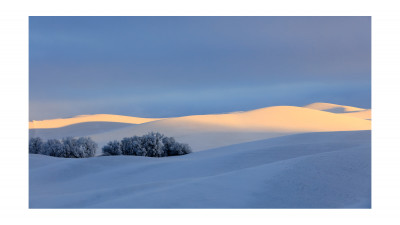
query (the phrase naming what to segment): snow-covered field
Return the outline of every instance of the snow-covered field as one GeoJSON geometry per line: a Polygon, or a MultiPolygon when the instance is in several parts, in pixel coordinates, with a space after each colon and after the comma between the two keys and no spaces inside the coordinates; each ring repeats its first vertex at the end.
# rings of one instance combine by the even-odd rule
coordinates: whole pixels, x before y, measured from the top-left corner
{"type": "MultiPolygon", "coordinates": [[[[195,149],[194,153],[182,156],[155,158],[132,156],[113,156],[78,159],[69,159],[30,154],[29,169],[30,208],[37,208],[367,208],[371,207],[371,121],[365,113],[366,109],[322,103],[317,103],[302,107],[282,106],[265,108],[251,111],[226,114],[191,116],[175,118],[155,119],[148,121],[135,118],[124,124],[118,116],[111,117],[114,121],[82,121],[72,124],[70,119],[68,125],[50,129],[30,129],[30,135],[48,138],[66,136],[90,136],[101,145],[108,141],[134,135],[140,135],[149,131],[158,131],[174,137],[179,141],[188,143],[195,149]]],[[[39,123],[51,127],[51,120],[39,123]]]]}
{"type": "Polygon", "coordinates": [[[56,158],[40,155],[30,155],[30,208],[37,208],[370,208],[371,201],[370,131],[353,131],[351,132],[326,132],[301,134],[228,146],[175,157],[155,158],[128,156],[116,156],[75,159],[56,158]]]}
{"type": "MultiPolygon", "coordinates": [[[[198,115],[173,118],[168,118],[135,124],[128,123],[114,122],[123,120],[115,115],[105,117],[93,116],[77,117],[81,123],[50,129],[30,129],[30,135],[41,137],[45,139],[52,138],[59,138],[67,136],[89,136],[102,147],[109,141],[120,140],[125,137],[137,135],[142,135],[152,131],[156,131],[169,136],[175,137],[177,141],[189,144],[194,151],[200,151],[240,143],[276,137],[298,133],[313,132],[367,130],[371,130],[371,121],[361,118],[353,114],[355,111],[352,106],[350,113],[344,113],[350,107],[324,103],[319,103],[310,105],[319,109],[310,109],[309,106],[302,107],[288,106],[279,106],[263,108],[244,112],[236,112],[224,114],[198,115]],[[331,107],[340,113],[327,112],[331,107]],[[93,117],[97,118],[101,121],[93,121],[93,117]],[[112,118],[109,122],[105,122],[108,118],[112,118]],[[88,120],[82,121],[82,118],[88,118],[88,120]]],[[[64,119],[57,119],[45,121],[36,121],[35,124],[46,124],[51,128],[53,123],[58,124],[64,119]]],[[[132,121],[141,121],[142,118],[132,117],[132,121]]],[[[364,109],[355,108],[363,112],[364,109]]],[[[127,120],[125,115],[123,119],[127,120]]]]}

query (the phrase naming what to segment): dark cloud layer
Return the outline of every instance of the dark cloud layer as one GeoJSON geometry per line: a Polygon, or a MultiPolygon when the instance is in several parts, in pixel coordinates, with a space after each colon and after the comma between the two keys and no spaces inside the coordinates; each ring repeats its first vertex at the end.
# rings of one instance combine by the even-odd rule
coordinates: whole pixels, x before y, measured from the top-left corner
{"type": "Polygon", "coordinates": [[[149,117],[175,116],[245,110],[273,105],[300,105],[321,101],[369,108],[371,99],[371,52],[370,17],[30,17],[30,119],[43,119],[95,113],[110,113],[149,117]]]}

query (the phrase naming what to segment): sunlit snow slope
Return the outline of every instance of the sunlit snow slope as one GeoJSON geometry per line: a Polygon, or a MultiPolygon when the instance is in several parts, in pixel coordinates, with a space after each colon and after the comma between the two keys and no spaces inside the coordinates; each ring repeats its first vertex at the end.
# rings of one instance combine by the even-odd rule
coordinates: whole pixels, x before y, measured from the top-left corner
{"type": "Polygon", "coordinates": [[[365,109],[349,106],[340,105],[328,103],[317,102],[305,106],[303,107],[308,108],[318,110],[326,111],[335,113],[339,113],[354,112],[365,110],[365,109]]]}
{"type": "Polygon", "coordinates": [[[179,141],[187,143],[191,145],[194,151],[199,151],[211,148],[274,137],[297,133],[311,132],[334,131],[371,130],[371,122],[367,120],[322,111],[299,107],[289,106],[276,106],[245,112],[240,112],[227,114],[207,115],[200,115],[165,119],[123,128],[103,133],[96,134],[91,136],[94,140],[102,145],[111,140],[119,140],[124,137],[136,135],[141,135],[151,131],[157,131],[163,133],[168,136],[173,136],[179,141]]]}
{"type": "Polygon", "coordinates": [[[98,129],[94,129],[90,128],[98,123],[81,123],[81,129],[75,129],[78,124],[55,129],[30,129],[31,136],[39,136],[45,139],[50,138],[60,138],[64,136],[91,136],[101,147],[109,141],[114,140],[120,140],[124,137],[136,135],[141,135],[153,131],[160,132],[168,136],[172,136],[181,142],[187,143],[192,147],[194,151],[199,151],[234,144],[298,133],[313,132],[340,131],[367,130],[371,130],[371,121],[355,116],[349,116],[349,113],[342,113],[342,111],[351,111],[357,108],[344,106],[345,110],[340,111],[340,113],[334,113],[321,110],[331,107],[338,107],[340,106],[326,103],[316,103],[313,108],[319,109],[312,109],[308,107],[282,106],[269,107],[243,112],[238,112],[222,114],[198,115],[163,119],[131,125],[121,125],[115,126],[110,123],[98,129]]]}
{"type": "Polygon", "coordinates": [[[39,129],[58,128],[76,124],[90,122],[113,122],[118,123],[139,124],[144,123],[152,121],[159,120],[154,118],[145,118],[125,116],[118,115],[104,114],[97,114],[93,115],[83,115],[70,118],[63,118],[46,120],[36,121],[29,121],[29,129],[39,129]]]}
{"type": "Polygon", "coordinates": [[[371,120],[371,109],[364,109],[355,107],[339,105],[327,103],[314,103],[303,107],[307,108],[324,111],[340,114],[342,115],[354,117],[362,119],[371,120]]]}

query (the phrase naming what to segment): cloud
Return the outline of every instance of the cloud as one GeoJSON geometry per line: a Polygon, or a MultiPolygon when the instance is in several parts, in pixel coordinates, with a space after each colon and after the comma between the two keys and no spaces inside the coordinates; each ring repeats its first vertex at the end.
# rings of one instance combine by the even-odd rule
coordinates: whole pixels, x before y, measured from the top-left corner
{"type": "Polygon", "coordinates": [[[110,112],[142,116],[163,116],[248,109],[254,107],[263,107],[272,104],[300,104],[315,99],[344,104],[367,106],[370,101],[371,57],[370,17],[30,17],[30,94],[31,118],[54,117],[58,115],[72,115],[76,113],[101,113],[110,112]]]}

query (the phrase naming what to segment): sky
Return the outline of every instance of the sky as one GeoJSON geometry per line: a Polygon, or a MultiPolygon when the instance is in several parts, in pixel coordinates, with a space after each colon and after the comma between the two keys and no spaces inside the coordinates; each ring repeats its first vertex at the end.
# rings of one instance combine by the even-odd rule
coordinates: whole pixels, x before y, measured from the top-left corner
{"type": "Polygon", "coordinates": [[[115,114],[142,117],[168,117],[250,110],[269,106],[284,105],[301,106],[315,102],[325,102],[367,108],[371,108],[371,17],[366,17],[29,17],[29,120],[38,120],[68,117],[85,114],[115,114]]]}

